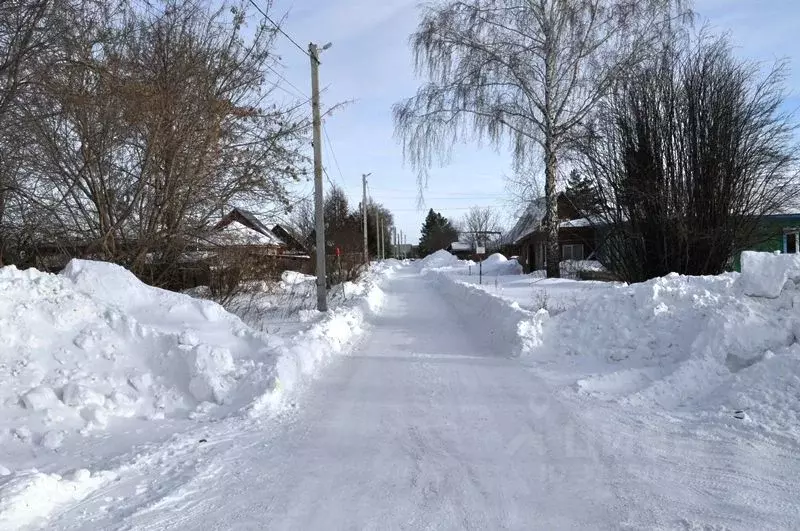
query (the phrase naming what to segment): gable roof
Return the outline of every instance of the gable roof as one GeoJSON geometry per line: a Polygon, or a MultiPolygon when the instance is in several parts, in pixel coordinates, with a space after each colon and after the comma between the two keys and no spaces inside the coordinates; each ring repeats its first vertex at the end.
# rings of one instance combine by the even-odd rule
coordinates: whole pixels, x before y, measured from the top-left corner
{"type": "Polygon", "coordinates": [[[213,231],[206,239],[210,243],[217,245],[234,245],[241,246],[245,245],[266,246],[281,246],[285,244],[276,236],[269,231],[265,234],[236,220],[233,220],[225,225],[213,231]]]}
{"type": "Polygon", "coordinates": [[[252,212],[239,208],[235,208],[216,224],[206,239],[209,242],[215,245],[252,245],[286,247],[286,242],[272,231],[269,227],[260,221],[252,212]]]}
{"type": "Polygon", "coordinates": [[[457,242],[452,242],[450,246],[449,245],[449,250],[459,252],[472,251],[472,245],[468,243],[464,242],[456,241],[457,242]]]}
{"type": "Polygon", "coordinates": [[[507,243],[516,244],[525,237],[541,229],[543,220],[546,212],[546,204],[545,197],[540,197],[530,202],[517,222],[507,235],[507,243]]]}
{"type": "Polygon", "coordinates": [[[237,213],[249,223],[252,227],[252,228],[265,235],[271,232],[271,229],[264,224],[251,212],[237,207],[233,209],[232,213],[237,213]]]}

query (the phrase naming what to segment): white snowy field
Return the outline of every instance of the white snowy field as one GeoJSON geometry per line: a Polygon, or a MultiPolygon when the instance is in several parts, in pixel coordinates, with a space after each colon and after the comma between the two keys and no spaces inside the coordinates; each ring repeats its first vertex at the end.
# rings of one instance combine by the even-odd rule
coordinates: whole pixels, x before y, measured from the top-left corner
{"type": "Polygon", "coordinates": [[[344,296],[325,317],[295,302],[297,293],[314,289],[308,279],[291,275],[265,296],[235,301],[232,305],[248,324],[212,303],[143,286],[124,271],[105,264],[75,262],[60,276],[0,269],[1,382],[0,529],[796,529],[800,513],[800,259],[755,254],[744,257],[744,273],[698,278],[673,275],[636,285],[542,279],[519,274],[518,266],[498,255],[485,263],[488,282],[480,287],[468,264],[442,252],[408,265],[390,261],[376,266],[360,282],[341,288],[344,296]]]}

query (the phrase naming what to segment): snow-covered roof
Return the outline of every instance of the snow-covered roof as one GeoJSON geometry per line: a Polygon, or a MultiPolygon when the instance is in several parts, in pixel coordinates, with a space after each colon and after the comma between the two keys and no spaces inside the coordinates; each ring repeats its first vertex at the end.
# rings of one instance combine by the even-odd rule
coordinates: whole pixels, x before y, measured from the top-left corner
{"type": "Polygon", "coordinates": [[[471,244],[463,242],[454,242],[450,245],[450,249],[453,251],[470,251],[472,248],[471,244]]]}
{"type": "Polygon", "coordinates": [[[275,226],[269,227],[263,223],[251,212],[237,207],[238,208],[233,209],[240,214],[244,218],[258,231],[264,234],[271,233],[271,229],[275,226]]]}
{"type": "Polygon", "coordinates": [[[546,205],[544,196],[531,201],[516,224],[507,235],[507,243],[516,244],[523,238],[537,231],[541,228],[543,219],[546,213],[545,209],[546,205]]]}
{"type": "Polygon", "coordinates": [[[274,246],[282,246],[286,244],[269,230],[264,233],[244,225],[237,221],[233,221],[221,228],[216,230],[207,237],[206,241],[215,245],[251,245],[274,246]]]}
{"type": "Polygon", "coordinates": [[[596,226],[601,225],[605,225],[608,223],[601,218],[597,217],[585,217],[569,220],[563,221],[559,223],[559,228],[579,228],[596,226]]]}

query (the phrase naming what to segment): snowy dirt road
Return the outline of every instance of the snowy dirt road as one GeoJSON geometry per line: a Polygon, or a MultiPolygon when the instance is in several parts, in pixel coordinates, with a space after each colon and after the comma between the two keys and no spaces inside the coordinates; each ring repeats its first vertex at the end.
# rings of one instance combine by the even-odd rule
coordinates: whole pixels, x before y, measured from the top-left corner
{"type": "Polygon", "coordinates": [[[489,331],[461,316],[460,309],[438,291],[434,281],[406,268],[385,283],[386,307],[371,323],[371,330],[350,354],[333,362],[318,381],[300,395],[297,409],[277,420],[222,422],[201,432],[207,442],[190,445],[200,432],[170,441],[137,460],[118,481],[51,520],[49,529],[303,529],[695,529],[790,529],[799,516],[795,498],[796,479],[789,473],[798,468],[797,455],[773,442],[747,442],[678,425],[664,418],[645,421],[601,403],[586,401],[549,388],[518,360],[493,349],[489,331]]]}

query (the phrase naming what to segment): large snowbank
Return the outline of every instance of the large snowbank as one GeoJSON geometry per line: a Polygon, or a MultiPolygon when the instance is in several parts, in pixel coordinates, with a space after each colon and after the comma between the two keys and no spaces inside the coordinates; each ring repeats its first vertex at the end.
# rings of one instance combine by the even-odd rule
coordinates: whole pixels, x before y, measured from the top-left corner
{"type": "Polygon", "coordinates": [[[800,278],[791,273],[794,261],[765,253],[752,263],[763,264],[771,279],[778,261],[787,272],[775,298],[752,297],[748,275],[757,276],[757,272],[730,273],[714,277],[690,277],[674,274],[633,285],[614,285],[598,291],[555,315],[545,310],[522,312],[516,304],[486,289],[470,286],[445,273],[437,273],[442,293],[456,301],[458,311],[470,313],[490,332],[508,340],[507,353],[522,352],[540,375],[584,394],[636,406],[691,411],[725,419],[746,415],[744,422],[757,425],[760,429],[788,433],[800,439],[800,345],[800,278]],[[515,329],[517,338],[508,339],[515,329]]]}
{"type": "MultiPolygon", "coordinates": [[[[210,419],[232,415],[255,416],[282,406],[286,397],[301,381],[313,375],[328,356],[343,349],[363,328],[366,313],[380,309],[383,298],[378,283],[397,266],[385,265],[370,272],[350,288],[358,296],[320,316],[290,338],[257,332],[215,303],[145,285],[123,268],[109,263],[74,260],[58,275],[8,267],[0,268],[0,429],[0,442],[10,455],[24,455],[31,446],[45,453],[60,449],[68,438],[87,436],[132,417],[138,421],[210,419]]],[[[101,473],[58,476],[27,469],[14,470],[14,463],[0,456],[0,523],[14,528],[33,522],[24,519],[45,517],[49,506],[43,504],[35,511],[19,511],[20,505],[42,496],[60,503],[47,492],[56,491],[72,499],[108,479],[101,473]]],[[[305,278],[289,275],[286,282],[305,282],[305,278]]]]}
{"type": "MultiPolygon", "coordinates": [[[[299,378],[294,368],[284,375],[279,368],[297,364],[303,374],[331,349],[337,349],[360,328],[364,309],[375,310],[381,303],[375,275],[351,286],[351,293],[361,297],[348,306],[335,309],[315,327],[288,341],[255,331],[215,303],[145,285],[119,265],[73,259],[59,276],[33,270],[20,271],[11,266],[0,269],[0,335],[4,340],[0,378],[0,399],[5,406],[0,422],[15,438],[54,445],[66,431],[100,429],[113,417],[161,418],[172,415],[185,415],[188,410],[216,408],[221,415],[248,405],[255,396],[234,392],[241,383],[252,389],[261,381],[265,392],[271,391],[279,379],[284,390],[299,378]]],[[[284,280],[294,284],[305,278],[288,274],[284,280]]]]}

